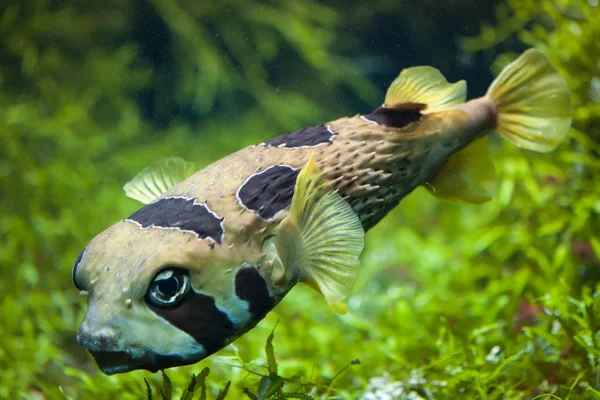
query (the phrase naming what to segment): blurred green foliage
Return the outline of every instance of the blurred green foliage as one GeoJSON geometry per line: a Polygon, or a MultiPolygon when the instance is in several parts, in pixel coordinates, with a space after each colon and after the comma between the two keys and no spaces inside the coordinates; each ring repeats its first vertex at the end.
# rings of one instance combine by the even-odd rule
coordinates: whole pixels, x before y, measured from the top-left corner
{"type": "Polygon", "coordinates": [[[383,1],[369,8],[359,3],[273,0],[208,2],[115,0],[109,4],[98,1],[6,0],[0,6],[0,399],[146,398],[148,386],[156,398],[167,391],[162,376],[140,371],[111,377],[103,376],[74,338],[86,304],[71,283],[71,262],[95,234],[136,209],[137,204],[122,195],[122,184],[155,159],[176,155],[207,164],[241,147],[289,131],[378,106],[386,86],[373,67],[381,64],[386,76],[415,60],[443,63],[435,66],[454,74],[461,59],[477,63],[477,70],[487,71],[481,60],[494,60],[495,74],[526,47],[534,46],[545,51],[570,84],[576,108],[572,137],[555,152],[541,155],[518,150],[499,140],[494,143],[494,158],[501,183],[494,201],[480,207],[439,202],[418,189],[368,235],[362,275],[350,302],[351,313],[342,317],[332,314],[315,293],[299,286],[258,327],[219,353],[198,364],[167,371],[173,398],[187,397],[192,374],[198,375],[195,397],[217,398],[230,380],[227,398],[311,398],[374,399],[377,391],[413,399],[516,399],[555,395],[563,399],[600,398],[600,296],[596,288],[600,277],[600,68],[600,10],[597,0],[512,0],[482,2],[497,7],[487,24],[477,19],[469,1],[454,1],[452,9],[437,1],[383,1]],[[410,61],[389,40],[403,32],[397,46],[418,43],[410,61]],[[434,41],[445,36],[462,47],[436,47],[434,41]],[[483,24],[479,34],[471,36],[462,28],[483,24]],[[390,71],[390,60],[404,60],[390,71]],[[274,339],[269,333],[279,320],[274,339]]]}

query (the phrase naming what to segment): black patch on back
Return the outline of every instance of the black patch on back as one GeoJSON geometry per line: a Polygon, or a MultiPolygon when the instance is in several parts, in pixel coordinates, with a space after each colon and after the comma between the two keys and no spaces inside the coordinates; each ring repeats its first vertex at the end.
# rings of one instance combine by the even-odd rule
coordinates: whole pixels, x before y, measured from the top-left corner
{"type": "Polygon", "coordinates": [[[249,310],[254,320],[261,320],[275,305],[275,301],[268,291],[267,285],[264,279],[254,267],[248,266],[240,269],[237,273],[235,279],[235,286],[236,296],[242,300],[247,301],[249,306],[249,310]]]}
{"type": "Polygon", "coordinates": [[[412,123],[420,120],[422,116],[419,108],[416,104],[414,107],[408,107],[403,109],[379,107],[371,113],[363,116],[369,120],[379,124],[395,128],[402,128],[407,126],[412,123]]]}
{"type": "Polygon", "coordinates": [[[217,243],[221,243],[223,232],[223,228],[221,224],[224,218],[219,218],[212,213],[205,204],[194,204],[195,199],[179,198],[166,198],[147,205],[131,215],[128,219],[136,222],[145,228],[151,227],[164,228],[176,228],[182,230],[194,232],[202,239],[209,237],[216,241],[217,243]]]}
{"type": "Polygon", "coordinates": [[[321,126],[307,128],[294,132],[283,134],[273,139],[264,142],[265,145],[269,147],[277,147],[283,145],[288,148],[308,146],[315,146],[322,143],[331,142],[331,138],[334,134],[324,125],[319,125],[321,126]]]}
{"type": "Polygon", "coordinates": [[[182,302],[174,308],[164,308],[154,305],[148,301],[146,303],[150,309],[173,325],[191,336],[205,348],[207,356],[217,351],[226,345],[236,333],[235,327],[226,314],[217,308],[214,298],[210,296],[190,290],[182,302]]]}
{"type": "Polygon", "coordinates": [[[293,196],[296,179],[300,171],[284,165],[275,165],[259,173],[252,175],[239,189],[237,195],[241,205],[252,211],[258,212],[259,216],[264,219],[272,218],[277,212],[288,207],[293,196]]]}

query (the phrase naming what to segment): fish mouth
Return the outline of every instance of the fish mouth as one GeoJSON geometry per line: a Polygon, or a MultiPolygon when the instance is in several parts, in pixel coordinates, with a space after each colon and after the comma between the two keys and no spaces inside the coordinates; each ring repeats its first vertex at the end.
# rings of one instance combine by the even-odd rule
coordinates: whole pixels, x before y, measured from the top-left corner
{"type": "Polygon", "coordinates": [[[198,361],[204,357],[198,357],[191,360],[186,360],[181,356],[172,354],[168,355],[164,355],[149,351],[140,357],[135,357],[124,351],[89,351],[104,374],[109,375],[128,372],[139,369],[144,369],[154,373],[162,369],[190,364],[198,361]]]}
{"type": "Polygon", "coordinates": [[[136,368],[136,364],[139,364],[135,360],[129,353],[122,351],[90,351],[91,355],[93,356],[97,364],[104,374],[111,375],[117,373],[121,373],[130,371],[136,368]]]}

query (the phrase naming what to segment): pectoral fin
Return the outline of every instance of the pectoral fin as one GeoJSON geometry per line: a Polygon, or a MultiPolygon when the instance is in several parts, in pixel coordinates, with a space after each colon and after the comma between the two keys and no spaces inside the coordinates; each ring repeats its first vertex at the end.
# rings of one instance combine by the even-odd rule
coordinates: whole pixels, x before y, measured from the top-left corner
{"type": "Polygon", "coordinates": [[[165,192],[177,184],[192,175],[196,170],[194,164],[177,157],[173,157],[160,160],[149,166],[144,169],[123,187],[126,195],[145,204],[151,203],[157,199],[165,192]]]}
{"type": "Polygon", "coordinates": [[[489,140],[487,135],[472,143],[451,157],[435,176],[426,183],[427,189],[437,197],[448,200],[461,201],[472,203],[482,203],[492,199],[497,185],[495,170],[489,150],[489,140]]]}
{"type": "Polygon", "coordinates": [[[408,105],[413,105],[424,104],[425,108],[420,113],[427,114],[447,109],[464,102],[466,98],[466,82],[462,80],[451,85],[440,72],[440,71],[434,68],[425,66],[405,68],[400,74],[392,83],[387,92],[384,106],[388,108],[404,108],[408,105]]]}
{"type": "Polygon", "coordinates": [[[301,171],[297,179],[289,215],[278,227],[275,238],[275,245],[288,279],[296,279],[308,284],[322,293],[332,310],[342,314],[348,311],[344,299],[352,288],[358,273],[360,255],[364,246],[364,231],[359,218],[337,192],[333,190],[324,178],[318,166],[312,158],[301,171]]]}

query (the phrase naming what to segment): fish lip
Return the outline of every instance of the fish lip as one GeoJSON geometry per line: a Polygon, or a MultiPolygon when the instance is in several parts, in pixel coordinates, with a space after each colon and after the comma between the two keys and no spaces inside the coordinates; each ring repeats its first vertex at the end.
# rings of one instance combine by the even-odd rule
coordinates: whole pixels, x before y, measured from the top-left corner
{"type": "Polygon", "coordinates": [[[135,368],[138,363],[143,360],[134,358],[131,354],[125,351],[95,351],[89,350],[90,353],[94,358],[97,364],[104,374],[111,375],[117,373],[121,373],[130,371],[135,368]]]}
{"type": "Polygon", "coordinates": [[[144,369],[154,373],[160,370],[168,368],[192,364],[204,358],[203,356],[187,359],[177,354],[159,354],[155,352],[151,351],[145,354],[144,359],[142,364],[137,367],[139,369],[144,369]]]}
{"type": "Polygon", "coordinates": [[[94,351],[88,350],[95,360],[97,364],[104,374],[109,375],[120,373],[124,373],[139,369],[143,369],[155,373],[163,369],[194,363],[205,357],[200,356],[193,359],[187,360],[179,355],[173,354],[164,355],[149,351],[144,352],[141,356],[134,356],[128,351],[94,351]]]}

